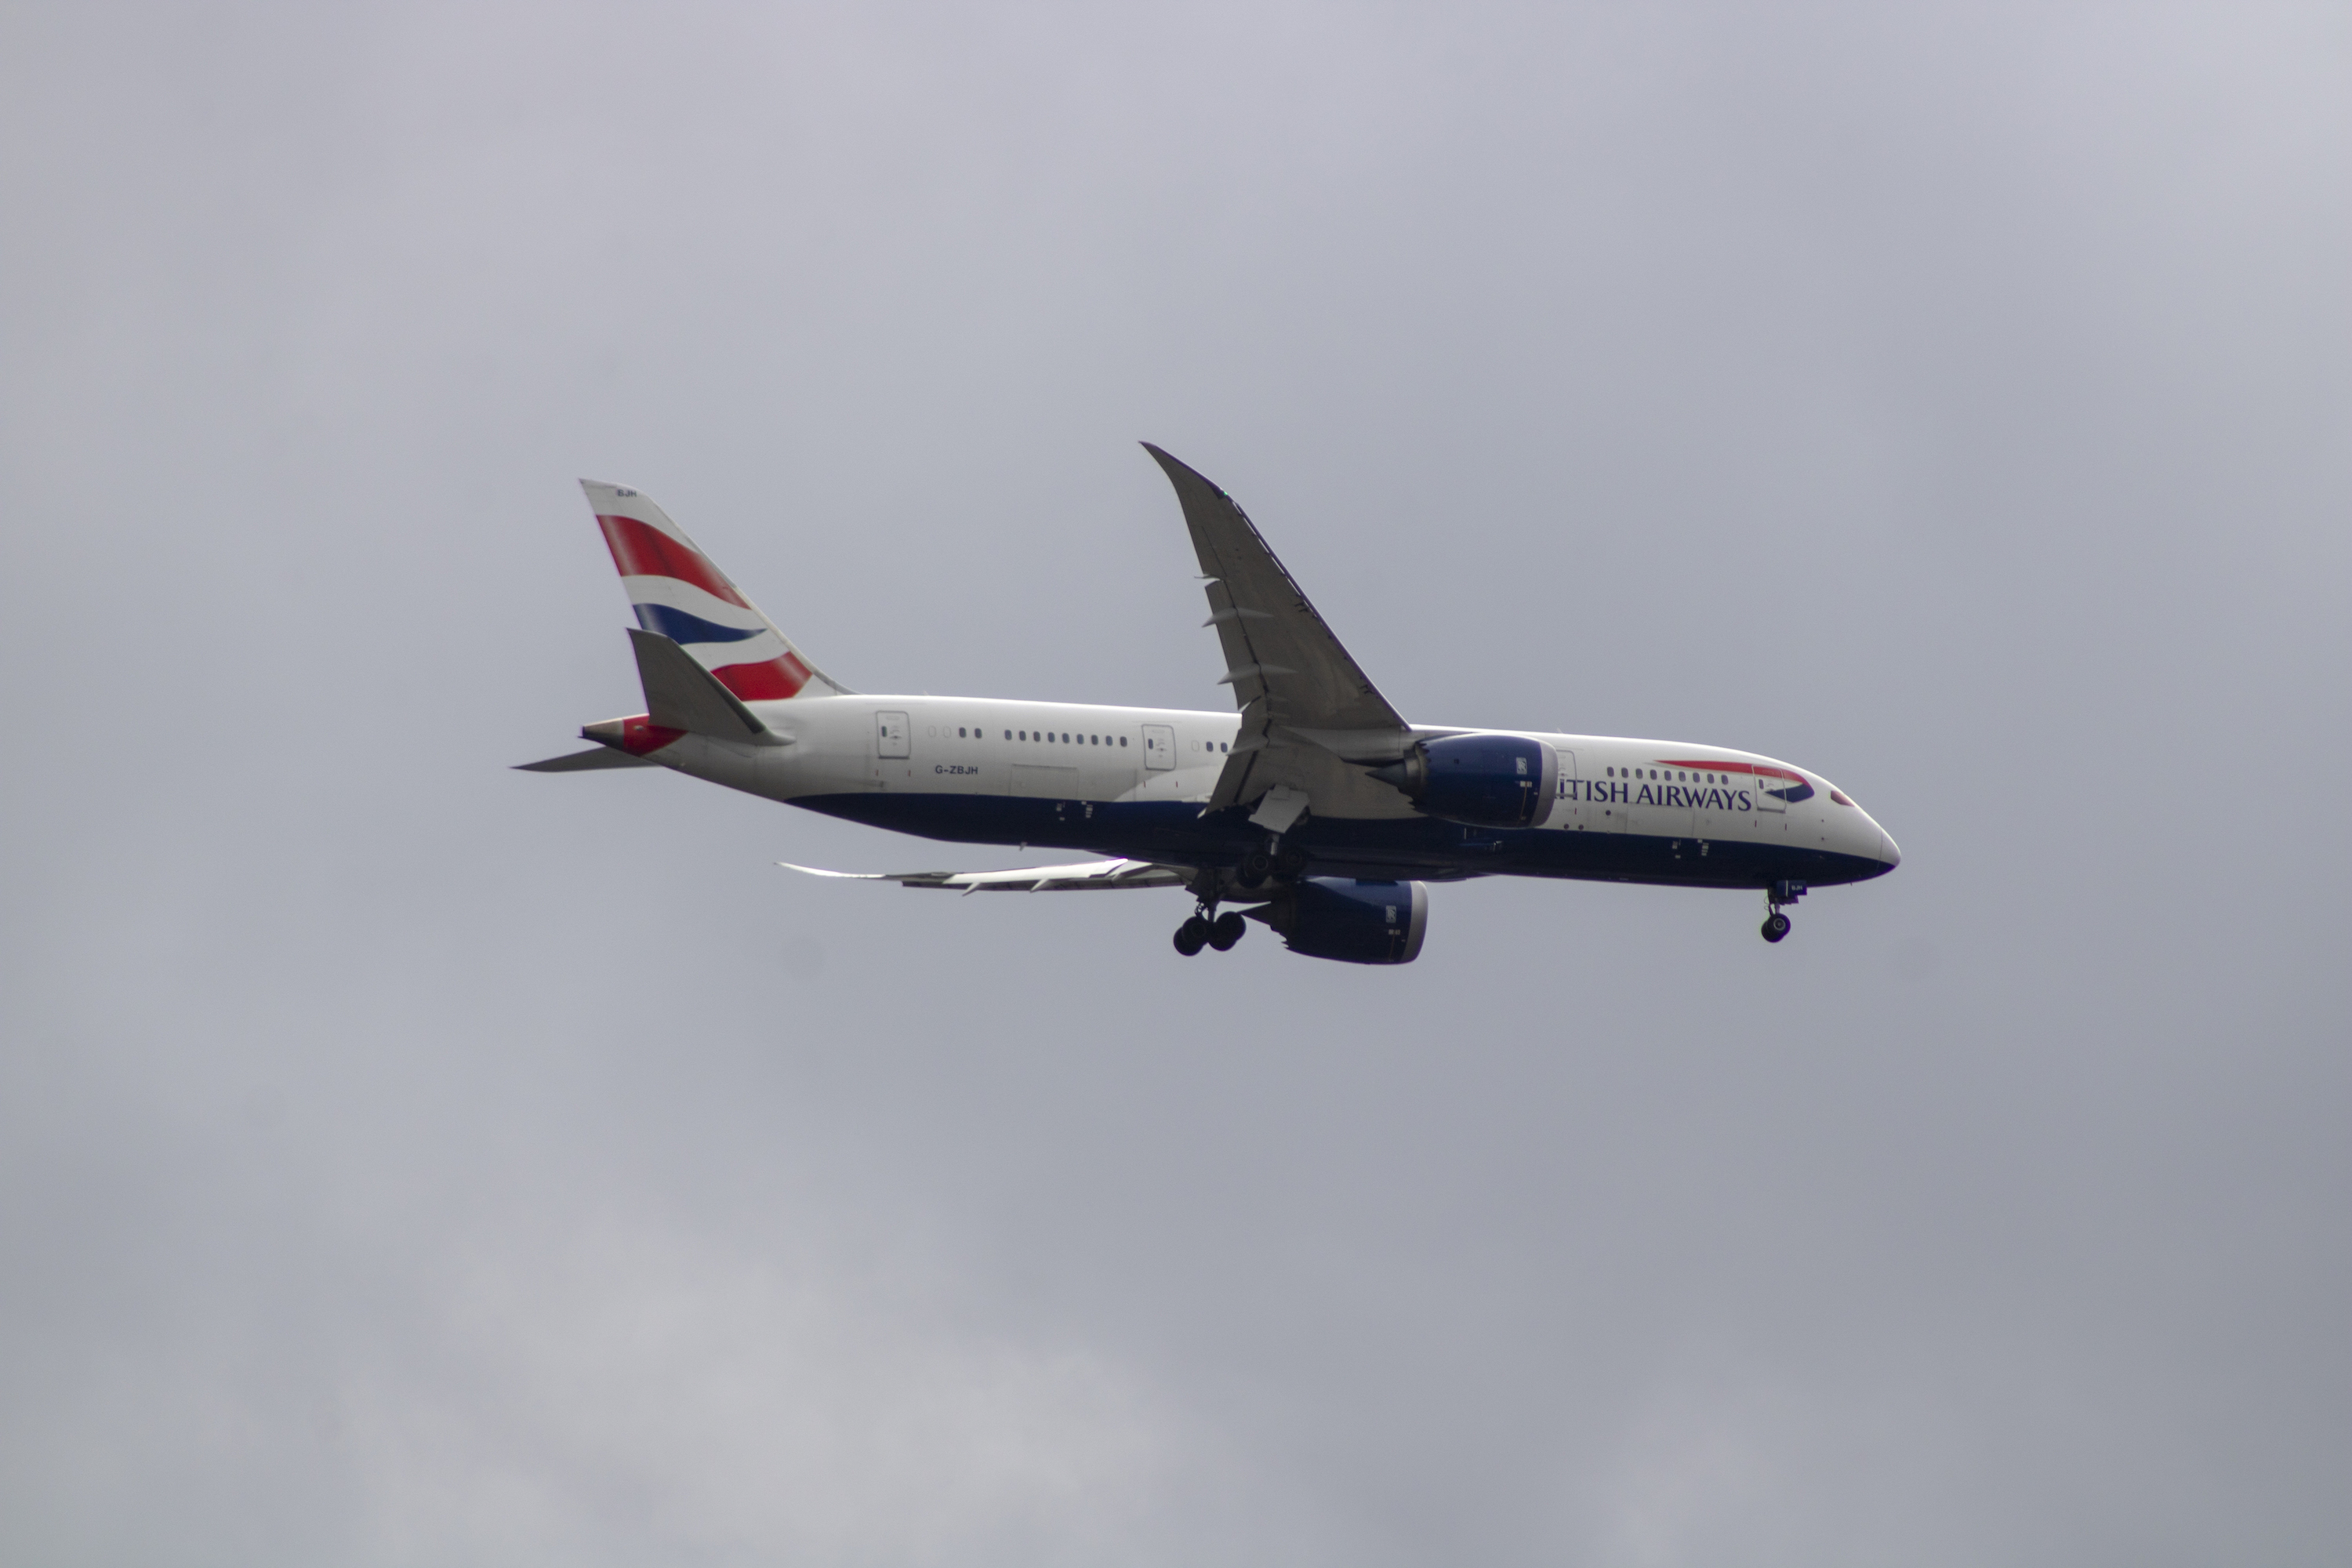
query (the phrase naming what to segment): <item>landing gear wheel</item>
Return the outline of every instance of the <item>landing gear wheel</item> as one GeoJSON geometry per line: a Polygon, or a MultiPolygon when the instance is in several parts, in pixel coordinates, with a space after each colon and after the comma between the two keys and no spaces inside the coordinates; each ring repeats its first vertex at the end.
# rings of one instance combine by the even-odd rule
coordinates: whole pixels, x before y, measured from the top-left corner
{"type": "Polygon", "coordinates": [[[1246,930],[1246,923],[1243,915],[1234,911],[1227,911],[1210,924],[1207,938],[1208,943],[1221,952],[1229,951],[1242,939],[1246,930]]]}
{"type": "Polygon", "coordinates": [[[1276,868],[1284,877],[1295,877],[1305,869],[1308,862],[1308,857],[1304,850],[1296,847],[1286,847],[1280,852],[1276,861],[1276,868]]]}
{"type": "Polygon", "coordinates": [[[1769,915],[1761,926],[1761,934],[1768,942],[1778,943],[1788,935],[1791,928],[1791,922],[1788,916],[1776,910],[1769,915]]]}
{"type": "Polygon", "coordinates": [[[1173,945],[1179,953],[1188,957],[1196,955],[1211,939],[1211,923],[1195,914],[1179,927],[1173,937],[1173,945]]]}
{"type": "Polygon", "coordinates": [[[1273,858],[1263,849],[1250,850],[1242,857],[1237,868],[1237,878],[1243,887],[1253,888],[1262,885],[1275,867],[1273,858]]]}

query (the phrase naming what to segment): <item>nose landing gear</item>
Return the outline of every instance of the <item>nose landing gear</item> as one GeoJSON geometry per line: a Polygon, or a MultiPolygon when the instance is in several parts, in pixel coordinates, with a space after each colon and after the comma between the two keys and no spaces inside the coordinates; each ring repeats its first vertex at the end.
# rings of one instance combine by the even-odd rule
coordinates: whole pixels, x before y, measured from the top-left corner
{"type": "Polygon", "coordinates": [[[1808,889],[1803,881],[1783,880],[1772,883],[1767,889],[1768,915],[1760,929],[1760,934],[1767,942],[1778,943],[1790,932],[1792,923],[1782,909],[1783,904],[1791,904],[1803,897],[1808,889]]]}

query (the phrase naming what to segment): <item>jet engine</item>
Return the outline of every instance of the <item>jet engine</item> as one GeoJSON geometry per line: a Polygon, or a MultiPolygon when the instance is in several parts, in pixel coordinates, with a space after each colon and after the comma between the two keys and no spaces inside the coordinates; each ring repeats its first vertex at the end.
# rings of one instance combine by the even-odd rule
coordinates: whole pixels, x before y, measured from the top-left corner
{"type": "Polygon", "coordinates": [[[1289,951],[1314,957],[1367,964],[1399,964],[1412,962],[1420,952],[1427,924],[1428,895],[1423,882],[1370,881],[1334,878],[1308,878],[1291,885],[1270,903],[1246,912],[1283,935],[1289,951]]]}
{"type": "Polygon", "coordinates": [[[1498,734],[1470,734],[1439,738],[1416,743],[1401,762],[1370,771],[1371,777],[1397,788],[1430,816],[1480,826],[1517,828],[1538,826],[1548,817],[1558,790],[1559,761],[1552,748],[1529,737],[1498,734]]]}

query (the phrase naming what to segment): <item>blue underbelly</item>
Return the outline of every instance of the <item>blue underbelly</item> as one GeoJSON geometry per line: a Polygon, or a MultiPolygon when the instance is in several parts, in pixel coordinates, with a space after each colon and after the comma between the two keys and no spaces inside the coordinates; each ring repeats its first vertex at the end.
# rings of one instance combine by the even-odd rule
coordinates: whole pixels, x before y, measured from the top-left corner
{"type": "MultiPolygon", "coordinates": [[[[1889,869],[1876,859],[1787,845],[1537,829],[1484,829],[1425,818],[1327,820],[1309,817],[1284,839],[1310,856],[1309,875],[1437,879],[1509,875],[1732,888],[1759,888],[1781,879],[1827,885],[1867,879],[1889,869]]],[[[1096,803],[1000,796],[873,792],[798,797],[790,803],[822,814],[919,837],[960,843],[1013,845],[1190,864],[1229,864],[1266,839],[1240,809],[1202,816],[1197,805],[1180,802],[1096,803]]]]}

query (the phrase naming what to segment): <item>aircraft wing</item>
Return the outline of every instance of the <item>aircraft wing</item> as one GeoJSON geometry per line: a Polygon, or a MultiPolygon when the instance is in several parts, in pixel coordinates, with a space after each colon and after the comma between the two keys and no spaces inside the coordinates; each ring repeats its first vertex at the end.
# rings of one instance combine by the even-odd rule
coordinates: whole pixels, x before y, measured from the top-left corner
{"type": "Polygon", "coordinates": [[[1243,719],[1240,732],[1207,809],[1261,802],[1255,819],[1276,833],[1286,830],[1313,803],[1329,815],[1411,815],[1394,793],[1367,782],[1356,765],[1395,762],[1411,743],[1414,732],[1361,670],[1264,541],[1243,510],[1210,480],[1154,445],[1144,444],[1175,487],[1206,583],[1207,595],[1228,668],[1219,683],[1231,683],[1243,719]]]}
{"type": "Polygon", "coordinates": [[[851,873],[779,862],[782,867],[809,875],[835,879],[893,881],[906,887],[971,891],[1052,891],[1181,887],[1191,884],[1196,868],[1121,859],[1107,859],[1076,864],[983,872],[851,873]]]}

